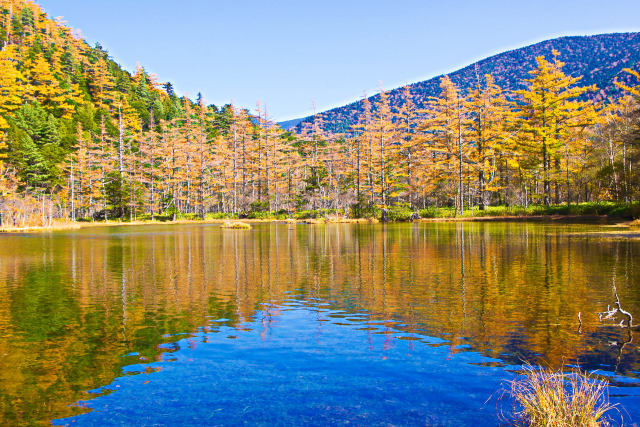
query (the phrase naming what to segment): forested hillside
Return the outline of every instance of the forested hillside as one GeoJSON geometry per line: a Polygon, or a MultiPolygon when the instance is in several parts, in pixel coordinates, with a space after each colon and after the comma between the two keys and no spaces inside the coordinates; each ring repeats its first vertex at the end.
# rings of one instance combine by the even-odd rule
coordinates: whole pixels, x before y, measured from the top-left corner
{"type": "Polygon", "coordinates": [[[162,83],[140,66],[131,74],[114,62],[100,46],[90,47],[68,27],[51,19],[34,3],[24,0],[0,0],[0,227],[48,226],[57,221],[91,221],[182,218],[304,216],[333,214],[407,219],[415,210],[445,206],[460,214],[470,207],[615,201],[630,204],[640,197],[639,91],[640,75],[636,72],[639,34],[626,34],[560,39],[490,58],[451,76],[376,95],[352,107],[359,114],[349,116],[350,126],[344,129],[342,117],[324,114],[303,122],[294,134],[273,123],[258,103],[254,114],[240,107],[207,105],[200,95],[195,101],[175,94],[170,83],[162,83]],[[568,61],[575,57],[586,58],[589,52],[595,52],[589,64],[568,61]],[[415,90],[424,83],[430,92],[415,90]],[[340,127],[344,132],[327,132],[340,127]],[[563,51],[550,48],[559,44],[563,51]]]}
{"type": "MultiPolygon", "coordinates": [[[[561,37],[495,55],[448,74],[453,83],[463,90],[467,90],[475,86],[478,79],[487,74],[491,74],[498,85],[505,90],[512,91],[523,89],[529,70],[535,68],[537,56],[544,56],[550,59],[553,50],[558,51],[565,65],[563,72],[574,77],[582,77],[581,84],[587,86],[596,85],[599,90],[585,95],[588,99],[600,101],[621,96],[622,92],[613,82],[617,79],[629,82],[629,75],[623,71],[624,67],[640,71],[640,33],[617,33],[587,36],[561,37]]],[[[363,113],[364,105],[361,100],[347,105],[329,110],[318,114],[325,130],[335,132],[344,132],[357,122],[359,116],[363,113]]],[[[439,86],[442,75],[428,80],[408,85],[412,102],[417,108],[424,108],[431,97],[438,96],[440,90],[439,86]]],[[[396,107],[402,105],[404,87],[389,91],[390,104],[396,107]]],[[[296,127],[300,129],[312,119],[308,117],[281,123],[284,128],[296,127]]],[[[379,99],[379,95],[372,95],[368,101],[375,104],[379,99]]]]}
{"type": "Polygon", "coordinates": [[[190,212],[203,211],[204,198],[209,198],[215,175],[219,173],[219,163],[212,161],[213,149],[224,150],[220,146],[222,133],[228,134],[233,120],[234,130],[243,143],[247,133],[254,134],[261,119],[227,105],[220,109],[213,105],[206,106],[199,95],[197,102],[175,95],[171,83],[161,83],[139,66],[133,74],[120,68],[99,45],[92,47],[61,22],[52,20],[34,2],[22,0],[0,0],[0,202],[0,224],[24,225],[34,222],[37,215],[43,223],[50,223],[52,217],[134,217],[142,206],[148,211],[190,212]]]}

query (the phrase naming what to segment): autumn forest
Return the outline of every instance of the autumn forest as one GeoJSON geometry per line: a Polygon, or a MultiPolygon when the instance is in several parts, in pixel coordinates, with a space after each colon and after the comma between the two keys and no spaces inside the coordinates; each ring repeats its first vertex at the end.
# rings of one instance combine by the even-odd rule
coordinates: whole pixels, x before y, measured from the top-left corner
{"type": "Polygon", "coordinates": [[[440,94],[422,107],[413,105],[410,86],[403,89],[403,103],[392,103],[383,88],[375,99],[365,97],[362,114],[346,133],[327,132],[319,115],[295,130],[286,130],[273,121],[266,106],[208,105],[200,94],[194,99],[176,94],[171,83],[160,82],[140,65],[132,74],[120,68],[99,45],[91,47],[60,20],[51,20],[37,5],[23,0],[0,0],[0,227],[47,226],[58,220],[91,221],[153,219],[293,216],[331,214],[355,217],[375,216],[382,212],[421,212],[433,207],[449,207],[460,215],[470,208],[483,210],[490,206],[566,205],[589,202],[634,203],[640,195],[640,136],[640,74],[627,68],[625,80],[616,81],[621,95],[597,102],[590,95],[597,87],[581,85],[581,77],[563,73],[563,58],[556,50],[537,58],[537,66],[531,70],[522,90],[508,91],[496,85],[493,75],[477,73],[474,88],[459,88],[445,75],[440,80],[440,94]]]}

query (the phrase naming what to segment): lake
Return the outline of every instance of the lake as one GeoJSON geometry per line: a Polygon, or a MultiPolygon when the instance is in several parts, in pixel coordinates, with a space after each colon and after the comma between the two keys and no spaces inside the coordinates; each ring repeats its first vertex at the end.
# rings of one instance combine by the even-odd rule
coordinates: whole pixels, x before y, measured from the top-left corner
{"type": "Polygon", "coordinates": [[[616,230],[596,225],[521,223],[433,223],[304,225],[265,223],[248,230],[223,230],[216,224],[94,227],[71,232],[0,235],[0,420],[3,425],[53,424],[58,425],[302,425],[497,425],[503,423],[514,406],[504,391],[525,361],[555,367],[578,365],[611,380],[610,394],[628,425],[640,421],[640,356],[637,333],[618,325],[620,320],[600,320],[598,315],[616,302],[615,290],[624,309],[640,318],[640,241],[591,233],[616,230]]]}

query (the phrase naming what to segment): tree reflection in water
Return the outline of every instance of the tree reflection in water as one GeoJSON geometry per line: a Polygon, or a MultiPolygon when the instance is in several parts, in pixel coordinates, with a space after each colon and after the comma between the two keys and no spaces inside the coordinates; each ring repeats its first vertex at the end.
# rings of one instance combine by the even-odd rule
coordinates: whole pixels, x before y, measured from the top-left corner
{"type": "Polygon", "coordinates": [[[3,235],[0,256],[0,415],[5,424],[44,421],[87,411],[69,404],[87,398],[86,392],[110,383],[130,364],[161,359],[163,344],[173,342],[179,333],[193,333],[214,322],[242,331],[251,322],[259,322],[261,338],[266,340],[281,317],[282,306],[296,301],[316,309],[316,340],[322,340],[323,324],[343,322],[334,314],[328,315],[326,309],[341,311],[349,322],[362,322],[362,328],[385,324],[385,346],[390,346],[405,333],[446,339],[452,354],[471,350],[510,364],[526,360],[558,367],[571,362],[636,378],[640,365],[631,316],[623,328],[601,321],[597,314],[610,303],[613,282],[615,304],[601,318],[640,313],[639,241],[609,240],[580,233],[591,227],[572,225],[473,223],[414,224],[339,224],[320,226],[273,224],[256,225],[250,232],[223,230],[214,225],[116,227],[27,236],[3,235]],[[580,313],[579,331],[575,326],[580,313]]]}

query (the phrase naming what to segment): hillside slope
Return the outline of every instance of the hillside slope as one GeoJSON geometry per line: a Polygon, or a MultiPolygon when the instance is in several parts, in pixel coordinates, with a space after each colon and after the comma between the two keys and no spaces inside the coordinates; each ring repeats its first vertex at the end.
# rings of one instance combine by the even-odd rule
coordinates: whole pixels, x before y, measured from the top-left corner
{"type": "Polygon", "coordinates": [[[57,119],[77,120],[79,113],[92,108],[101,113],[113,115],[119,103],[124,102],[139,114],[147,125],[150,109],[154,111],[156,119],[175,116],[175,104],[179,103],[170,83],[162,85],[140,67],[132,74],[117,64],[99,44],[92,48],[71,29],[58,20],[50,18],[37,4],[26,0],[0,0],[0,64],[4,73],[3,88],[15,95],[16,101],[11,104],[3,97],[0,104],[0,113],[7,118],[24,102],[37,102],[57,119]]]}
{"type": "MultiPolygon", "coordinates": [[[[478,75],[491,74],[499,86],[509,91],[523,88],[524,80],[529,77],[528,72],[536,66],[535,59],[541,55],[551,59],[553,49],[560,51],[560,59],[565,62],[564,73],[574,76],[583,76],[581,85],[596,85],[600,90],[590,96],[597,101],[619,96],[619,90],[613,83],[614,79],[618,78],[624,81],[629,77],[621,71],[626,67],[640,70],[640,33],[614,33],[591,36],[575,36],[552,39],[521,48],[494,55],[449,74],[452,81],[460,87],[466,89],[474,85],[478,75]]],[[[317,114],[323,119],[325,131],[343,132],[356,122],[359,114],[362,110],[362,100],[317,114]]],[[[431,79],[409,85],[413,100],[418,107],[423,107],[428,99],[439,94],[440,75],[431,79]]],[[[295,119],[280,124],[284,127],[294,127],[299,130],[306,123],[311,121],[313,117],[305,117],[297,124],[295,119]]],[[[402,87],[390,91],[391,104],[397,106],[401,101],[402,87]]],[[[378,94],[368,98],[375,102],[378,98],[378,94]]]]}

